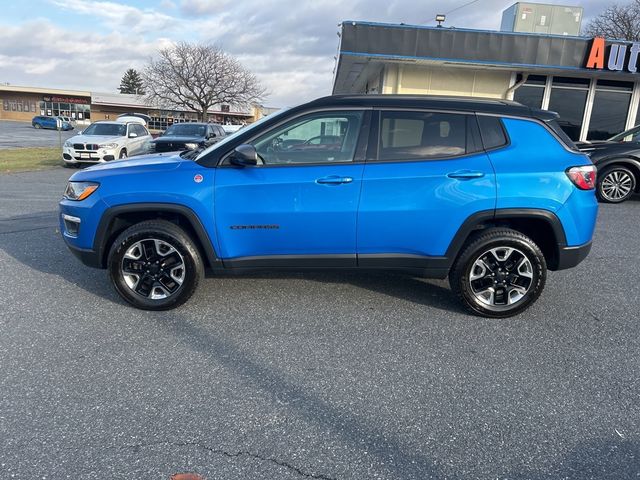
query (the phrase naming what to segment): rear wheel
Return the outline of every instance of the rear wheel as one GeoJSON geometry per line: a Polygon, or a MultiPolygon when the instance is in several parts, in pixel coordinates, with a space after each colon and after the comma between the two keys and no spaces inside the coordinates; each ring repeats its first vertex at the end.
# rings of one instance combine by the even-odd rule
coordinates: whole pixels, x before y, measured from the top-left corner
{"type": "Polygon", "coordinates": [[[607,203],[620,203],[626,201],[634,194],[637,183],[636,176],[633,171],[626,167],[621,165],[617,165],[611,167],[605,168],[598,178],[597,185],[597,195],[600,200],[607,203]]]}
{"type": "Polygon", "coordinates": [[[540,295],[544,287],[547,269],[544,256],[539,248],[531,239],[517,231],[506,229],[492,229],[481,234],[468,242],[452,267],[449,278],[452,289],[466,307],[474,313],[486,317],[501,318],[513,316],[527,309],[540,295]]]}
{"type": "Polygon", "coordinates": [[[187,233],[173,223],[161,220],[153,220],[139,223],[125,230],[116,240],[111,248],[108,259],[108,266],[110,278],[116,290],[125,300],[138,308],[150,310],[165,310],[177,307],[188,300],[196,290],[198,284],[204,273],[203,261],[196,246],[187,233]]]}

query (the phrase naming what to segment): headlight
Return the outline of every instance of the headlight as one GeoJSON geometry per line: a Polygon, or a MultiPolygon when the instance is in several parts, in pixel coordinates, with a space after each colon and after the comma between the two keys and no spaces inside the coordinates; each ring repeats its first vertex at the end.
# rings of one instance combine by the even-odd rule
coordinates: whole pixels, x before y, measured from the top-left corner
{"type": "Polygon", "coordinates": [[[197,143],[185,143],[185,147],[188,149],[193,150],[199,147],[197,143]]]}
{"type": "Polygon", "coordinates": [[[109,143],[105,144],[100,144],[97,146],[101,149],[113,149],[117,147],[119,145],[116,143],[109,143]]]}
{"type": "Polygon", "coordinates": [[[69,141],[65,141],[64,146],[65,147],[69,148],[72,147],[72,143],[69,141]]]}
{"type": "Polygon", "coordinates": [[[76,182],[70,181],[67,185],[66,189],[64,193],[64,197],[69,200],[80,201],[85,199],[93,193],[99,186],[99,184],[94,182],[76,182]]]}

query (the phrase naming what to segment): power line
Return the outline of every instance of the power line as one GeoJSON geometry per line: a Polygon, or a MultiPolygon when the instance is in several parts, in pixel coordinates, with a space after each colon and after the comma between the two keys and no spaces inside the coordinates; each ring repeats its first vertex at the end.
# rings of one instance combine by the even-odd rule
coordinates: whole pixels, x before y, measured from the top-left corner
{"type": "Polygon", "coordinates": [[[453,9],[452,10],[445,13],[445,15],[448,15],[456,11],[475,3],[479,1],[480,0],[473,0],[469,2],[453,9]]]}
{"type": "MultiPolygon", "coordinates": [[[[479,1],[480,0],[472,0],[468,2],[453,9],[449,11],[444,13],[444,15],[448,15],[459,10],[475,3],[479,1]]],[[[430,23],[434,21],[435,20],[431,19],[429,20],[422,23],[430,23]]]]}

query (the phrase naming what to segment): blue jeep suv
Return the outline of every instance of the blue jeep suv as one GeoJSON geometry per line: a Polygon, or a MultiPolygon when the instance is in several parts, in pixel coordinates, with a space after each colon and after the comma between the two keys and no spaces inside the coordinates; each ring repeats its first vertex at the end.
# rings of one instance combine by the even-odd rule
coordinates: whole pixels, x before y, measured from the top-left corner
{"type": "Polygon", "coordinates": [[[356,268],[401,271],[433,278],[449,278],[452,290],[473,313],[490,317],[507,317],[523,311],[540,296],[548,271],[575,267],[589,252],[597,214],[594,190],[596,168],[559,128],[554,114],[507,101],[417,96],[331,96],[273,114],[203,150],[153,155],[133,160],[114,161],[73,174],[60,204],[60,229],[69,248],[87,265],[107,269],[117,292],[138,308],[159,310],[177,307],[192,295],[204,273],[266,269],[356,268]]]}

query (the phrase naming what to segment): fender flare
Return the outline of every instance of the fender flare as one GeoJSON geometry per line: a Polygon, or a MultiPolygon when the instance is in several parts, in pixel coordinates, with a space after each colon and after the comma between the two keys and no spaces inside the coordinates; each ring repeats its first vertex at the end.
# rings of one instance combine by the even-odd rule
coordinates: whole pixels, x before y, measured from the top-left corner
{"type": "Polygon", "coordinates": [[[144,213],[148,212],[161,213],[176,213],[184,216],[190,224],[197,237],[197,241],[201,246],[204,254],[209,265],[213,268],[223,265],[221,261],[214,250],[212,241],[202,223],[196,213],[190,208],[180,204],[162,203],[134,203],[109,207],[103,214],[98,225],[94,238],[93,251],[96,252],[101,268],[106,268],[107,241],[110,236],[111,229],[113,222],[119,215],[133,213],[144,213]]]}
{"type": "Polygon", "coordinates": [[[461,226],[451,242],[445,254],[450,267],[458,256],[466,241],[473,232],[482,229],[487,222],[493,223],[500,220],[519,219],[535,219],[542,220],[549,224],[554,232],[555,242],[559,250],[566,247],[566,235],[560,219],[552,212],[544,209],[514,208],[502,208],[504,209],[488,210],[475,213],[466,219],[461,226]]]}

